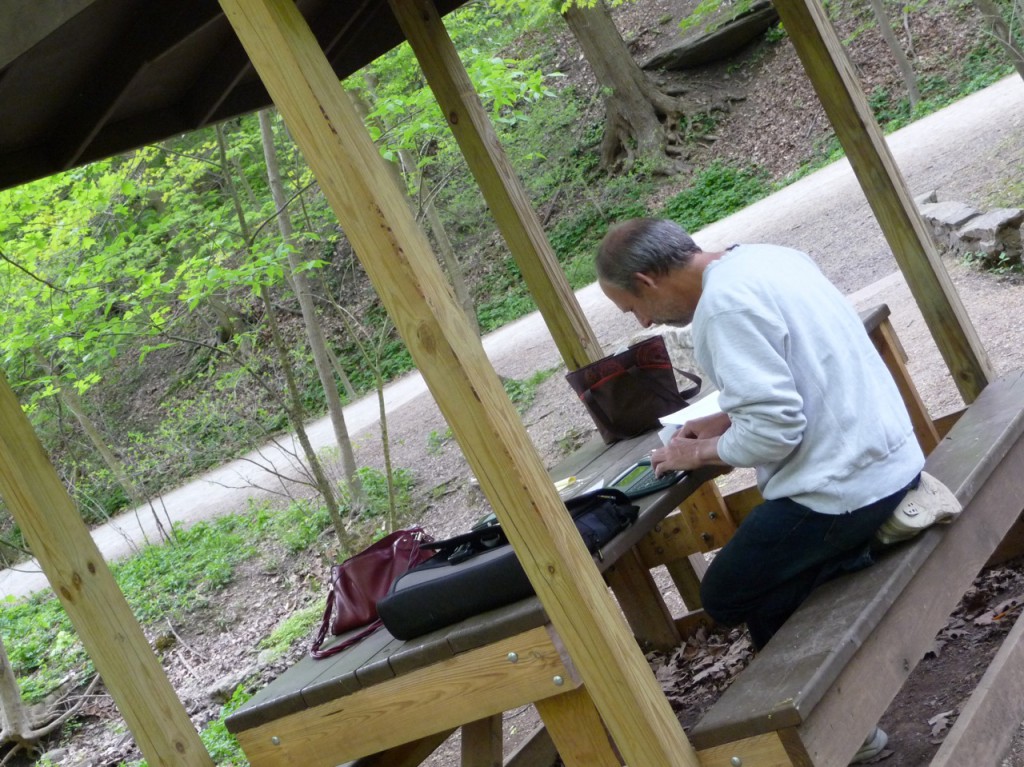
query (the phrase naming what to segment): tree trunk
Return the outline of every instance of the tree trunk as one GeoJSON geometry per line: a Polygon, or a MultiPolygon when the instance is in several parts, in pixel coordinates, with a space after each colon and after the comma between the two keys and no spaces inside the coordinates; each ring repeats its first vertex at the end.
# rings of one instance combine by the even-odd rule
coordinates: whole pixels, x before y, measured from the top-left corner
{"type": "Polygon", "coordinates": [[[634,60],[617,29],[604,1],[598,0],[592,8],[582,8],[574,3],[564,10],[562,15],[579,44],[585,58],[593,70],[599,86],[605,92],[606,124],[601,147],[601,165],[608,170],[628,170],[639,158],[652,163],[655,170],[668,173],[677,167],[682,150],[678,127],[680,118],[699,109],[696,105],[668,95],[657,88],[634,60]]]}
{"type": "Polygon", "coordinates": [[[0,636],[0,745],[13,744],[0,763],[5,764],[19,751],[37,749],[41,740],[59,728],[69,719],[78,712],[99,681],[99,676],[95,677],[84,694],[77,703],[61,713],[56,712],[57,707],[63,702],[64,698],[40,716],[30,716],[30,710],[22,699],[19,685],[4,644],[0,636]]]}
{"type": "MultiPolygon", "coordinates": [[[[118,484],[125,492],[132,506],[137,510],[147,503],[146,496],[132,479],[122,461],[114,454],[100,430],[87,413],[84,405],[73,386],[63,385],[55,368],[37,347],[33,347],[32,351],[37,363],[52,379],[61,401],[73,414],[87,437],[118,484]]],[[[155,517],[162,538],[168,540],[169,536],[161,521],[155,517]]]]}
{"type": "Polygon", "coordinates": [[[346,552],[353,552],[353,539],[346,529],[331,483],[325,472],[317,454],[310,441],[305,428],[300,396],[291,364],[288,360],[288,350],[281,336],[268,290],[265,285],[260,285],[260,294],[264,304],[266,318],[271,337],[283,369],[288,390],[287,407],[291,423],[323,499],[339,541],[346,552]]]}
{"type": "Polygon", "coordinates": [[[917,86],[916,75],[912,65],[893,31],[885,10],[883,0],[870,0],[872,11],[884,40],[895,58],[902,78],[907,89],[910,109],[912,113],[919,99],[919,91],[917,86]]]}
{"type": "MultiPolygon", "coordinates": [[[[992,0],[973,0],[973,4],[981,13],[992,34],[998,43],[1008,55],[1017,73],[1024,79],[1024,52],[1016,42],[1009,26],[1001,14],[999,9],[992,0]]],[[[1020,12],[1024,13],[1024,5],[1018,2],[1013,5],[1015,10],[1019,8],[1020,12]]]]}
{"type": "MultiPolygon", "coordinates": [[[[301,400],[288,356],[288,350],[281,336],[268,290],[265,285],[260,284],[260,296],[265,308],[265,316],[274,346],[285,377],[288,395],[285,399],[285,405],[289,420],[305,456],[317,487],[321,494],[339,540],[345,550],[350,551],[353,542],[345,527],[330,480],[326,475],[305,429],[301,400]]],[[[229,174],[225,176],[226,189],[235,208],[241,232],[246,244],[252,240],[237,191],[229,174]]],[[[226,142],[222,126],[218,125],[215,130],[222,162],[226,169],[226,142]]]]}
{"type": "Polygon", "coordinates": [[[341,457],[342,467],[351,495],[353,510],[357,515],[366,507],[365,494],[358,476],[355,457],[337,386],[332,373],[332,368],[322,328],[317,315],[309,282],[302,270],[298,247],[294,244],[294,234],[291,219],[288,211],[273,139],[273,131],[267,110],[261,110],[258,115],[269,184],[276,209],[279,229],[284,240],[288,246],[289,276],[293,283],[300,307],[317,372],[325,394],[330,418],[341,457]]]}

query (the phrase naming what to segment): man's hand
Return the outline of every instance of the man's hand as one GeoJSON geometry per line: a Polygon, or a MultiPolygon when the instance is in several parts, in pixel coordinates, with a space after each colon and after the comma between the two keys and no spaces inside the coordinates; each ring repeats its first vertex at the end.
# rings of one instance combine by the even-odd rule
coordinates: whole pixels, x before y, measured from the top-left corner
{"type": "Polygon", "coordinates": [[[718,439],[732,424],[726,413],[716,413],[711,415],[688,421],[674,434],[667,446],[652,451],[651,460],[655,475],[659,477],[668,471],[677,470],[689,470],[707,466],[731,467],[719,458],[717,450],[718,439]]]}
{"type": "Polygon", "coordinates": [[[688,421],[673,435],[673,440],[686,438],[707,439],[720,436],[731,426],[731,420],[725,412],[718,412],[688,421]]]}

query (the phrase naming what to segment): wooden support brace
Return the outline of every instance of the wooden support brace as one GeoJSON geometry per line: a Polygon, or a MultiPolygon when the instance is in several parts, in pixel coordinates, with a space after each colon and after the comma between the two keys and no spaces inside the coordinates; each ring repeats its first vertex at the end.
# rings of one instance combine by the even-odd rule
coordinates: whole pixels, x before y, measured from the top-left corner
{"type": "Polygon", "coordinates": [[[660,593],[648,567],[641,561],[635,547],[621,557],[605,574],[607,582],[617,596],[621,608],[639,643],[646,649],[669,651],[679,644],[680,638],[671,615],[660,593]]]}
{"type": "Polygon", "coordinates": [[[500,713],[463,725],[461,739],[462,767],[502,767],[503,756],[502,743],[502,716],[500,713]]]}
{"type": "Polygon", "coordinates": [[[879,354],[891,373],[907,408],[916,435],[922,450],[926,456],[933,451],[940,439],[938,432],[906,367],[906,354],[889,320],[885,319],[871,332],[870,336],[879,354]]]}
{"type": "MultiPolygon", "coordinates": [[[[459,442],[580,677],[585,681],[605,723],[631,764],[647,767],[694,767],[695,754],[586,549],[481,345],[455,301],[433,252],[315,38],[292,0],[219,0],[222,8],[292,133],[382,301],[459,442]]],[[[432,3],[415,0],[395,0],[392,5],[407,35],[437,42],[443,31],[432,3]]],[[[448,694],[447,705],[431,707],[431,721],[420,725],[436,731],[452,725],[448,720],[470,697],[455,694],[450,679],[437,677],[429,695],[448,694]]],[[[453,723],[460,724],[513,706],[501,705],[502,690],[491,688],[491,697],[453,723]]],[[[334,729],[308,723],[298,726],[306,739],[338,738],[334,729]]],[[[350,733],[354,738],[387,735],[390,725],[379,724],[350,733]]],[[[324,745],[309,743],[307,754],[324,760],[324,745]]],[[[287,766],[314,764],[299,753],[287,766]]],[[[387,746],[365,743],[369,754],[387,746]]],[[[334,741],[340,755],[347,745],[334,741]]],[[[408,729],[410,716],[400,726],[408,729]]]]}
{"type": "Polygon", "coordinates": [[[352,762],[348,763],[342,767],[419,767],[455,730],[450,729],[407,743],[403,744],[379,753],[367,756],[352,762]]]}
{"type": "Polygon", "coordinates": [[[564,694],[537,702],[536,707],[557,749],[559,756],[566,767],[618,767],[622,764],[606,732],[600,716],[585,688],[581,687],[564,694]]]}
{"type": "Polygon", "coordinates": [[[553,695],[557,695],[577,683],[547,627],[540,627],[324,703],[238,733],[238,740],[253,767],[334,767],[341,757],[349,759],[378,753],[443,731],[553,695]],[[429,716],[422,715],[422,701],[428,697],[433,703],[429,716]]]}
{"type": "Polygon", "coordinates": [[[812,763],[792,730],[786,729],[751,737],[723,745],[700,750],[698,756],[702,767],[737,767],[737,765],[755,767],[812,767],[812,763]]]}
{"type": "Polygon", "coordinates": [[[681,504],[678,511],[668,516],[660,523],[638,545],[641,559],[646,567],[651,568],[685,558],[697,552],[708,552],[718,549],[730,539],[736,528],[732,515],[715,483],[710,481],[705,483],[681,504]]]}
{"type": "Polygon", "coordinates": [[[940,258],[935,245],[897,167],[843,47],[819,0],[777,0],[775,7],[857,177],[885,237],[960,392],[966,402],[973,402],[992,378],[991,366],[975,330],[940,258]]]}

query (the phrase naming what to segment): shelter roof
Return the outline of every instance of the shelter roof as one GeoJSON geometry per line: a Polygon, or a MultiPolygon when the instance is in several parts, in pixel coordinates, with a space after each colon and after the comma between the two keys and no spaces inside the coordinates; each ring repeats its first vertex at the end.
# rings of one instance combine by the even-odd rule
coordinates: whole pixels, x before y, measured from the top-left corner
{"type": "MultiPolygon", "coordinates": [[[[0,189],[7,188],[269,106],[271,101],[217,0],[3,0],[0,7],[0,189]]],[[[385,0],[297,0],[297,5],[322,46],[335,72],[343,79],[400,43],[404,38],[385,0]]],[[[436,0],[439,13],[446,14],[467,0],[436,0]]]]}

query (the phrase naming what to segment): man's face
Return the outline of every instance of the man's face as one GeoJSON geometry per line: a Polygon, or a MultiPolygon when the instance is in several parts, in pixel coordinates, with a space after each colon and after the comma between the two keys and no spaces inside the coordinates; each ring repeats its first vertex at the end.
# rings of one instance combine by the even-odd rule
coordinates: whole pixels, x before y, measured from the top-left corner
{"type": "Polygon", "coordinates": [[[672,280],[667,276],[655,276],[639,273],[634,276],[633,290],[628,290],[599,280],[599,285],[606,296],[624,313],[632,313],[640,324],[645,328],[658,324],[681,326],[688,325],[692,320],[699,295],[699,280],[696,293],[691,290],[688,281],[672,280]]]}

